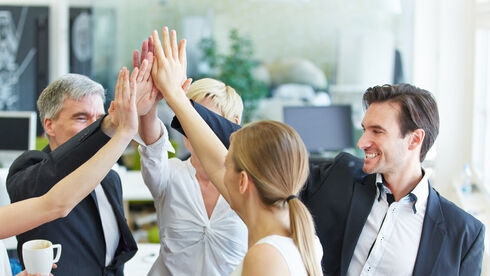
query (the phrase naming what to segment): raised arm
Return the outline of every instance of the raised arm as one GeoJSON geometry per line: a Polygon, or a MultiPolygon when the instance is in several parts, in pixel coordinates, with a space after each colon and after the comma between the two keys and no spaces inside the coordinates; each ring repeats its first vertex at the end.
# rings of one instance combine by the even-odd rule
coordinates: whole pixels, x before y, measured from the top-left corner
{"type": "Polygon", "coordinates": [[[195,110],[182,89],[181,84],[185,78],[185,68],[184,64],[186,61],[185,44],[185,40],[181,41],[178,47],[177,42],[176,32],[172,30],[170,40],[168,28],[164,26],[163,31],[163,49],[157,31],[153,31],[153,38],[155,45],[155,52],[156,60],[153,65],[152,72],[153,79],[155,84],[177,116],[201,163],[209,178],[224,198],[229,202],[229,195],[223,182],[224,170],[224,162],[227,154],[227,150],[205,122],[195,110]]]}
{"type": "Polygon", "coordinates": [[[0,240],[29,230],[42,224],[67,215],[72,209],[96,187],[105,176],[123,152],[137,131],[137,117],[135,99],[135,80],[129,81],[129,71],[125,68],[120,72],[116,89],[115,100],[111,106],[111,123],[116,126],[116,134],[96,154],[85,163],[60,181],[44,195],[17,202],[0,208],[0,240]]]}
{"type": "MultiPolygon", "coordinates": [[[[139,134],[141,138],[146,145],[154,144],[163,134],[160,125],[160,121],[158,117],[158,102],[162,99],[162,95],[158,93],[158,89],[154,86],[151,74],[151,70],[154,60],[154,46],[153,39],[151,36],[142,43],[141,55],[141,59],[140,61],[138,49],[133,52],[133,68],[137,68],[141,66],[139,74],[137,78],[138,86],[137,101],[139,120],[139,134]]],[[[188,78],[181,87],[185,90],[188,89],[192,80],[188,78]]]]}

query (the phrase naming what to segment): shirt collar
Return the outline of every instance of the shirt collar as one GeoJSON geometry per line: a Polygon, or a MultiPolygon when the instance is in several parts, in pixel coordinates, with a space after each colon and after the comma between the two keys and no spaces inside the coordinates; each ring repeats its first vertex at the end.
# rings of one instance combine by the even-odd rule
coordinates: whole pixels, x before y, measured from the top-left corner
{"type": "MultiPolygon", "coordinates": [[[[430,172],[426,172],[423,168],[422,171],[423,177],[420,181],[411,192],[408,193],[405,197],[400,200],[400,202],[405,201],[409,201],[412,207],[414,214],[416,214],[417,210],[426,205],[429,193],[428,180],[430,176],[430,172]]],[[[381,190],[383,190],[385,194],[391,194],[391,192],[387,186],[385,185],[384,180],[382,174],[378,173],[376,175],[376,184],[378,188],[377,191],[377,200],[380,201],[382,196],[381,190]]]]}

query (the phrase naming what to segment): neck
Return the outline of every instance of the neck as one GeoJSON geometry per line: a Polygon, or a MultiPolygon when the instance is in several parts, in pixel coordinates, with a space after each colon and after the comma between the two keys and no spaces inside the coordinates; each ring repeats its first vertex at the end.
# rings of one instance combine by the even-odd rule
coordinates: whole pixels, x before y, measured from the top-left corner
{"type": "Polygon", "coordinates": [[[384,179],[387,187],[392,191],[395,201],[399,201],[402,198],[406,196],[410,191],[414,189],[421,180],[423,176],[420,162],[412,162],[406,166],[405,166],[396,173],[387,173],[383,174],[384,179]]]}
{"type": "Polygon", "coordinates": [[[210,181],[207,175],[201,165],[197,157],[194,157],[194,155],[191,155],[190,160],[191,164],[192,164],[196,171],[196,177],[198,181],[201,184],[205,184],[207,187],[207,184],[210,184],[210,181]]]}
{"type": "Polygon", "coordinates": [[[253,203],[248,208],[246,218],[243,218],[249,232],[249,239],[248,243],[250,248],[261,239],[270,235],[278,235],[290,237],[289,208],[286,206],[282,208],[278,207],[265,206],[263,203],[253,203]]]}

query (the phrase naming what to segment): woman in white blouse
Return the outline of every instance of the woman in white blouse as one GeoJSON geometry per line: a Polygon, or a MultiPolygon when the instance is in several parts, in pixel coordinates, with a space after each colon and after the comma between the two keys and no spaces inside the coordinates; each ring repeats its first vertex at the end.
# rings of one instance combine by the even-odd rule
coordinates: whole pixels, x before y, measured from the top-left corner
{"type": "MultiPolygon", "coordinates": [[[[32,229],[45,223],[68,215],[73,208],[95,188],[106,175],[124,151],[137,132],[136,94],[135,78],[138,73],[137,69],[133,72],[130,86],[128,69],[124,68],[120,72],[116,89],[116,95],[110,111],[112,124],[117,128],[115,135],[91,158],[85,163],[60,181],[43,196],[28,199],[0,207],[0,239],[7,238],[32,229]]],[[[0,274],[5,275],[11,275],[10,268],[5,248],[0,240],[0,274]]],[[[17,275],[28,275],[25,271],[17,275]]]]}
{"type": "MultiPolygon", "coordinates": [[[[139,150],[141,158],[141,169],[144,181],[150,190],[155,202],[161,244],[160,253],[148,275],[152,276],[161,275],[229,275],[242,260],[247,250],[247,229],[245,225],[220,194],[208,177],[188,140],[184,137],[185,145],[191,154],[190,158],[184,161],[176,158],[169,159],[166,151],[174,151],[169,141],[167,131],[158,118],[155,104],[152,111],[140,118],[139,134],[144,143],[140,145],[139,150]]],[[[242,100],[234,89],[217,80],[206,78],[194,82],[190,87],[187,93],[188,98],[223,116],[234,123],[239,124],[243,109],[242,100]]]]}
{"type": "Polygon", "coordinates": [[[153,32],[156,60],[153,65],[152,74],[155,85],[175,112],[203,167],[211,181],[245,223],[249,231],[249,249],[243,261],[231,275],[321,275],[321,246],[316,238],[311,215],[303,204],[296,196],[304,184],[308,175],[309,167],[307,151],[300,137],[291,127],[279,122],[267,121],[252,123],[232,134],[229,152],[189,102],[180,85],[185,76],[185,64],[177,48],[176,32],[172,30],[170,39],[166,26],[163,30],[163,49],[156,31],[153,32]]]}

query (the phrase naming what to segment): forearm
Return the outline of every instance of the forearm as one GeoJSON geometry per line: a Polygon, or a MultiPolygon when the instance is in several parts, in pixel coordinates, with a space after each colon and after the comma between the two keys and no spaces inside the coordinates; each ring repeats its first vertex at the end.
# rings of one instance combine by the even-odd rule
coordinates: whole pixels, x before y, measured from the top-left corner
{"type": "Polygon", "coordinates": [[[225,199],[228,201],[228,194],[223,182],[224,168],[224,163],[227,152],[227,150],[221,142],[202,118],[195,110],[192,105],[187,99],[184,93],[177,93],[176,98],[168,98],[167,101],[178,118],[185,132],[193,147],[195,152],[208,176],[212,182],[225,199]]]}
{"type": "Polygon", "coordinates": [[[158,115],[157,103],[155,103],[154,107],[145,115],[139,117],[138,131],[140,137],[145,144],[146,145],[150,145],[154,143],[162,136],[163,132],[160,124],[160,120],[158,119],[158,115]]]}
{"type": "Polygon", "coordinates": [[[124,151],[132,138],[130,134],[118,131],[110,141],[103,147],[91,158],[85,163],[60,181],[47,193],[41,197],[44,202],[46,202],[50,209],[54,210],[58,217],[64,217],[84,198],[100,183],[124,151]]]}
{"type": "Polygon", "coordinates": [[[51,209],[47,203],[39,197],[34,197],[4,206],[0,207],[0,226],[0,239],[4,239],[25,232],[45,223],[58,218],[56,210],[51,209]]]}

